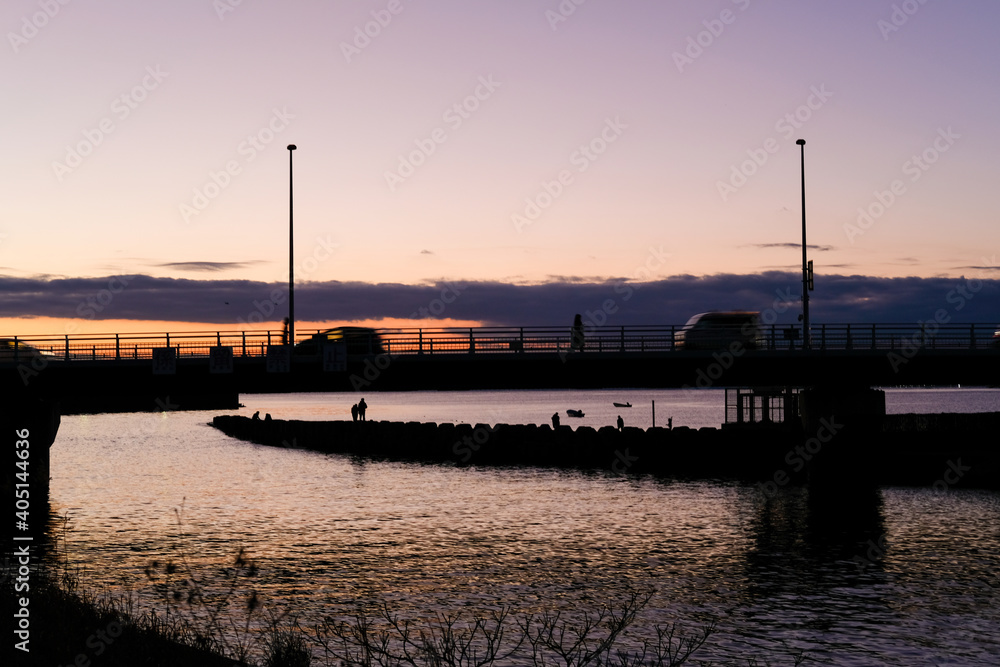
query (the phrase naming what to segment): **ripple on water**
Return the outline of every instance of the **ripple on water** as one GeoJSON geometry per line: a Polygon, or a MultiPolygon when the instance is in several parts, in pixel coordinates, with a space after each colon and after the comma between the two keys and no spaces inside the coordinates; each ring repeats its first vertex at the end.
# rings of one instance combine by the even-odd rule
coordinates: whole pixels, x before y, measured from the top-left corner
{"type": "MultiPolygon", "coordinates": [[[[752,655],[771,659],[804,649],[817,664],[855,665],[996,664],[1000,648],[1000,507],[996,494],[958,489],[943,494],[919,489],[885,489],[833,514],[818,512],[802,489],[791,489],[767,500],[750,487],[722,483],[623,478],[608,474],[524,469],[476,469],[353,460],[298,450],[265,448],[234,441],[207,426],[208,413],[175,413],[164,415],[100,415],[64,418],[53,456],[52,504],[56,513],[70,512],[74,528],[66,537],[72,559],[85,567],[86,583],[116,585],[125,574],[148,601],[154,593],[142,571],[153,559],[163,563],[183,552],[197,571],[210,573],[230,565],[238,549],[244,546],[260,567],[254,585],[270,603],[293,610],[303,620],[349,616],[357,607],[387,601],[416,618],[462,609],[510,605],[525,613],[555,608],[574,618],[601,604],[624,600],[630,590],[656,589],[631,636],[650,636],[653,624],[675,622],[691,630],[713,620],[719,625],[700,657],[731,661],[752,655]]],[[[500,402],[509,413],[517,403],[481,392],[480,410],[500,402]]],[[[428,410],[443,397],[436,395],[409,409],[428,410]]],[[[524,406],[522,416],[505,414],[504,421],[531,421],[524,406]]],[[[467,395],[460,409],[473,411],[477,398],[467,395]]],[[[582,406],[594,396],[561,396],[582,406]]],[[[668,410],[670,397],[658,395],[656,407],[668,410]]],[[[263,399],[288,408],[287,398],[263,399]]]]}

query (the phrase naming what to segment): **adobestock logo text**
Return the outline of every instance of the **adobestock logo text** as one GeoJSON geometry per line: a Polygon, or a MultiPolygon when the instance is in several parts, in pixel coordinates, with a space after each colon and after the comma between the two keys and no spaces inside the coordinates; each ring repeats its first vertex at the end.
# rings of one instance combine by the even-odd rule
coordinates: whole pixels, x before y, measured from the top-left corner
{"type": "Polygon", "coordinates": [[[63,163],[55,160],[52,164],[57,180],[61,183],[65,177],[81,166],[85,158],[92,154],[104,142],[105,138],[118,128],[118,124],[128,118],[149,95],[152,91],[158,88],[168,75],[157,66],[146,66],[146,74],[138,85],[114,99],[110,106],[111,116],[105,117],[92,128],[86,128],[82,131],[83,139],[74,145],[68,145],[63,163]]]}

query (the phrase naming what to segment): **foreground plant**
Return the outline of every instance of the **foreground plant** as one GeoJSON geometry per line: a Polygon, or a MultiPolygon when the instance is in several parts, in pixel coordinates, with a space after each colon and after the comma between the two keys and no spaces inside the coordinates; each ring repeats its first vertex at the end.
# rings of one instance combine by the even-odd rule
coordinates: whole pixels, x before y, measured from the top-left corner
{"type": "Polygon", "coordinates": [[[633,592],[617,607],[607,605],[583,614],[577,620],[568,620],[559,612],[545,612],[514,618],[508,606],[468,619],[455,615],[439,615],[425,624],[402,618],[385,604],[373,615],[358,611],[351,620],[341,621],[328,618],[318,630],[316,640],[324,649],[327,663],[353,667],[386,667],[400,665],[419,667],[478,667],[513,664],[541,667],[549,665],[611,667],[680,667],[703,645],[714,630],[714,623],[691,635],[680,632],[675,625],[656,626],[656,641],[643,641],[634,649],[621,648],[624,633],[651,598],[653,592],[633,592]]]}

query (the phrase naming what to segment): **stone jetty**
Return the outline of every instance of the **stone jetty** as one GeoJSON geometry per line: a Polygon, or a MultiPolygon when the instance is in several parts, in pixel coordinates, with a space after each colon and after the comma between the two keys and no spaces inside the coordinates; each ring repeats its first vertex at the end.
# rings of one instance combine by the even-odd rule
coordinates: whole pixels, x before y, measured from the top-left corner
{"type": "Polygon", "coordinates": [[[584,469],[615,474],[648,474],[686,478],[730,479],[761,482],[773,488],[822,478],[835,484],[878,483],[933,485],[942,480],[949,486],[997,486],[1000,479],[1000,447],[996,446],[1000,414],[950,416],[924,415],[890,416],[882,425],[844,425],[832,420],[812,433],[794,425],[754,424],[716,428],[603,428],[515,424],[464,424],[378,421],[360,422],[341,421],[255,420],[241,416],[216,416],[211,424],[230,436],[263,445],[304,449],[383,460],[413,461],[462,466],[535,466],[584,469]]]}

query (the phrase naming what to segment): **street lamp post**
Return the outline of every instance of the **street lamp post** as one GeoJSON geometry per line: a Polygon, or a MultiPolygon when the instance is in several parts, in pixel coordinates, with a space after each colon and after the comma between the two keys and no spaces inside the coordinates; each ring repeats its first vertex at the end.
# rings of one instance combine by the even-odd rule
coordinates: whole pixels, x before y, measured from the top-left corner
{"type": "Polygon", "coordinates": [[[289,306],[287,334],[288,337],[287,344],[294,345],[294,262],[293,237],[293,176],[292,159],[293,151],[297,148],[295,144],[291,144],[287,146],[289,153],[289,289],[289,306]]]}
{"type": "Polygon", "coordinates": [[[809,272],[807,258],[806,223],[805,173],[804,160],[804,147],[806,143],[804,139],[797,139],[796,144],[800,146],[801,162],[801,186],[802,208],[802,272],[803,338],[803,348],[806,349],[810,347],[809,334],[809,272]]]}

